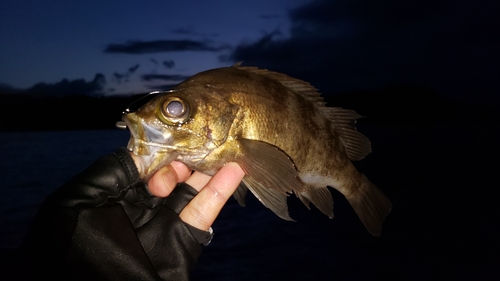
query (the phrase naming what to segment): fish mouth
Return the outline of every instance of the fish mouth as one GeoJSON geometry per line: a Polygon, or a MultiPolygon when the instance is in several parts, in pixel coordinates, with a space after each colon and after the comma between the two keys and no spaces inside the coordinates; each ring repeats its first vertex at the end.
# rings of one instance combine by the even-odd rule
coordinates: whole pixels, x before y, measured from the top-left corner
{"type": "Polygon", "coordinates": [[[127,147],[128,150],[139,156],[149,156],[160,150],[164,152],[170,152],[174,150],[179,150],[179,147],[170,144],[172,141],[172,137],[170,132],[159,129],[145,122],[133,113],[123,116],[123,121],[120,125],[127,127],[131,134],[127,147]]]}
{"type": "Polygon", "coordinates": [[[125,130],[128,128],[131,135],[129,141],[127,145],[127,149],[137,155],[139,155],[139,150],[143,150],[141,154],[150,154],[150,152],[146,151],[148,150],[144,151],[146,148],[144,142],[141,142],[139,137],[138,139],[138,126],[127,119],[125,115],[122,119],[124,121],[120,121],[116,122],[116,127],[120,129],[125,130]],[[139,149],[140,146],[143,149],[139,149]]]}
{"type": "Polygon", "coordinates": [[[136,115],[132,113],[123,116],[120,125],[129,129],[131,136],[126,148],[139,158],[140,165],[139,172],[146,180],[160,168],[171,163],[179,155],[175,146],[169,144],[171,138],[169,133],[164,134],[159,130],[150,125],[146,124],[143,120],[136,115]]]}
{"type": "Polygon", "coordinates": [[[139,156],[144,155],[150,155],[151,151],[148,146],[144,142],[145,133],[143,128],[142,128],[140,120],[137,120],[136,116],[132,114],[124,115],[122,119],[126,126],[129,130],[130,134],[131,134],[130,139],[127,145],[127,149],[135,154],[139,156]]]}
{"type": "Polygon", "coordinates": [[[124,127],[129,129],[131,135],[127,145],[127,149],[140,158],[142,174],[147,179],[157,170],[162,167],[169,164],[175,160],[187,160],[190,162],[197,162],[203,159],[209,152],[208,148],[195,149],[175,143],[174,139],[170,130],[155,127],[154,124],[149,124],[134,113],[130,113],[122,117],[123,122],[119,122],[120,128],[124,127]]]}

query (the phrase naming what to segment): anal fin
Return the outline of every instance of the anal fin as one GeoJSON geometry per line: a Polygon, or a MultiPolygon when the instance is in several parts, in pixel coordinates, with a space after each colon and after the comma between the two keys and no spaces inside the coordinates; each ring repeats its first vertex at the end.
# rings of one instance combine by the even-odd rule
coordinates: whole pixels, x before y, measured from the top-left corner
{"type": "Polygon", "coordinates": [[[322,213],[326,215],[331,219],[334,217],[333,210],[333,201],[332,196],[330,192],[327,187],[309,187],[306,191],[297,193],[297,197],[303,202],[306,207],[310,209],[309,203],[313,203],[322,213]]]}

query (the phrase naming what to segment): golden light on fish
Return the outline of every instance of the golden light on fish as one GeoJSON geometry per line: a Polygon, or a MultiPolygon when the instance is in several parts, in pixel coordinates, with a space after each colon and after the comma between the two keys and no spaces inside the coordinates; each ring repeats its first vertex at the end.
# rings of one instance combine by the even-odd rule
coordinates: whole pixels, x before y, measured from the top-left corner
{"type": "Polygon", "coordinates": [[[209,70],[195,75],[167,92],[154,92],[154,97],[134,112],[126,111],[123,120],[131,132],[131,139],[127,148],[140,156],[145,167],[143,176],[147,178],[159,168],[175,160],[183,162],[191,169],[213,175],[226,163],[231,161],[239,164],[246,175],[234,196],[242,206],[248,189],[268,208],[285,220],[292,220],[288,214],[287,197],[293,193],[309,208],[311,202],[328,217],[333,218],[333,200],[327,186],[333,187],[346,197],[369,232],[374,235],[379,236],[383,221],[391,208],[391,203],[381,191],[353,166],[351,160],[360,160],[371,152],[369,140],[354,128],[355,120],[361,116],[351,110],[326,106],[316,89],[307,83],[283,74],[256,68],[236,66],[209,70]]]}

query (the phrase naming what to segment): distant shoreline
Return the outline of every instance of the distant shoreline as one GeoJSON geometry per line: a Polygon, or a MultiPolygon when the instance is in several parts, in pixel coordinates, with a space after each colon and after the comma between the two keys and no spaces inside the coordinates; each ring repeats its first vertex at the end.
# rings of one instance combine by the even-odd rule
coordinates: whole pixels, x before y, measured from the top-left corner
{"type": "MultiPolygon", "coordinates": [[[[428,125],[437,123],[478,122],[498,122],[499,117],[494,113],[500,110],[497,106],[470,104],[453,101],[446,99],[424,87],[408,85],[394,85],[379,91],[356,91],[333,96],[323,95],[328,106],[342,107],[348,109],[352,109],[364,117],[358,122],[368,124],[428,125]]],[[[112,96],[70,95],[58,96],[35,95],[28,92],[6,93],[0,93],[0,103],[2,110],[0,110],[0,131],[6,132],[27,131],[72,130],[115,129],[115,123],[121,120],[123,109],[143,95],[123,96],[112,96]]]]}

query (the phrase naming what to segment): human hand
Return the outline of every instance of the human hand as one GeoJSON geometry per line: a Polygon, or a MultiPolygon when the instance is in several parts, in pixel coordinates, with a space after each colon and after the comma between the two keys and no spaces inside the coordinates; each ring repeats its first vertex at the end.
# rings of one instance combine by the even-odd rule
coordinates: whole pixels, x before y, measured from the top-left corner
{"type": "Polygon", "coordinates": [[[194,172],[191,176],[191,171],[182,163],[175,161],[169,165],[160,169],[149,179],[148,184],[149,190],[154,196],[164,197],[168,196],[173,190],[179,182],[185,182],[191,186],[199,192],[186,206],[179,215],[182,221],[201,230],[208,230],[215,220],[224,205],[237,188],[245,174],[238,164],[232,162],[228,163],[224,166],[212,177],[199,172],[194,172]]]}

